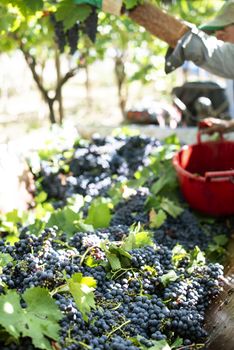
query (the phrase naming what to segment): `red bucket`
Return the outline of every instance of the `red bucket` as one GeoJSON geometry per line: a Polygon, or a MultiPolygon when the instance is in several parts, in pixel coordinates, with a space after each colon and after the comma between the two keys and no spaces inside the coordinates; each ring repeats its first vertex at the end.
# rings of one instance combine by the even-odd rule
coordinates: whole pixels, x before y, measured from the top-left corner
{"type": "Polygon", "coordinates": [[[215,141],[201,142],[199,132],[197,144],[185,146],[173,157],[173,164],[177,173],[183,195],[186,200],[192,208],[206,214],[214,216],[222,216],[234,214],[234,141],[229,141],[221,139],[220,141],[215,141]]]}

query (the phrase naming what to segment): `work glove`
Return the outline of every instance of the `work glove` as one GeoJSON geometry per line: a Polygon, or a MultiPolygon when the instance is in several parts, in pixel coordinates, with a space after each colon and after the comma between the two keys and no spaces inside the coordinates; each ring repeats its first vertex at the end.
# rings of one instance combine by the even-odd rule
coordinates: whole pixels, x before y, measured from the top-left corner
{"type": "Polygon", "coordinates": [[[200,49],[201,45],[201,41],[203,40],[204,34],[203,32],[199,31],[196,27],[192,27],[191,29],[178,40],[177,45],[175,49],[169,48],[167,51],[165,59],[165,73],[167,74],[182,66],[185,60],[190,60],[199,66],[203,63],[204,59],[205,58],[200,49]],[[201,52],[201,54],[197,53],[201,52]]]}
{"type": "Polygon", "coordinates": [[[122,6],[122,0],[75,0],[73,1],[77,4],[88,4],[96,7],[106,12],[116,15],[120,15],[122,6]]]}

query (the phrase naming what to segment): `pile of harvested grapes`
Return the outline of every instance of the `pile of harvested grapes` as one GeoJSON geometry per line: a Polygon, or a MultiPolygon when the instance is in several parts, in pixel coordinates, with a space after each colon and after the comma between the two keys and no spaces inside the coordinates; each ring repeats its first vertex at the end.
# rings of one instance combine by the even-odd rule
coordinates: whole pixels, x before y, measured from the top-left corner
{"type": "Polygon", "coordinates": [[[162,142],[149,137],[138,136],[95,137],[90,142],[79,138],[72,149],[66,149],[61,152],[38,151],[38,164],[30,164],[36,182],[35,203],[27,213],[11,212],[1,217],[0,265],[1,270],[0,301],[1,350],[29,350],[33,349],[76,350],[136,350],[205,349],[207,334],[204,328],[205,313],[208,306],[222,289],[223,266],[216,262],[219,257],[224,255],[228,232],[227,221],[203,217],[191,211],[181,197],[171,162],[172,156],[180,147],[176,138],[171,137],[162,142]]]}

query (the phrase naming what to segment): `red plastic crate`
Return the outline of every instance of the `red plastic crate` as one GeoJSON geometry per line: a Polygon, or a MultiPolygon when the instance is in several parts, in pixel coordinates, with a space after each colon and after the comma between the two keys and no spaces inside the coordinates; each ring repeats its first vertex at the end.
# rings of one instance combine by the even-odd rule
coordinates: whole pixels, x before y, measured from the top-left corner
{"type": "Polygon", "coordinates": [[[198,143],[196,144],[185,146],[177,153],[175,155],[173,159],[173,164],[176,170],[179,180],[182,192],[186,200],[192,208],[206,214],[217,216],[234,215],[234,141],[226,141],[226,140],[202,142],[200,140],[200,136],[198,133],[198,143]]]}

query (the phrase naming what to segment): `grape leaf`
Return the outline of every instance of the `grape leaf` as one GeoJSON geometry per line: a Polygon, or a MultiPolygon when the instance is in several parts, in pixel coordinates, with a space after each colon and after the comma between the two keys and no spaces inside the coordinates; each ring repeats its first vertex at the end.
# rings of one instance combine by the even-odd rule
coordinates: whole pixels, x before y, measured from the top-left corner
{"type": "Polygon", "coordinates": [[[0,267],[3,267],[8,264],[8,263],[13,261],[13,259],[10,254],[6,253],[0,253],[0,267]]]}
{"type": "Polygon", "coordinates": [[[37,196],[36,195],[34,199],[36,203],[41,203],[45,202],[48,196],[46,192],[44,191],[40,191],[38,195],[37,196]]]}
{"type": "Polygon", "coordinates": [[[72,0],[75,2],[73,3],[80,4],[89,4],[96,7],[101,8],[102,8],[102,0],[72,0]]]}
{"type": "Polygon", "coordinates": [[[167,145],[171,145],[180,147],[181,144],[179,139],[177,135],[176,134],[172,134],[163,139],[163,143],[167,145]]]}
{"type": "Polygon", "coordinates": [[[24,0],[23,2],[26,7],[27,5],[27,7],[33,15],[36,11],[39,11],[43,9],[43,4],[44,6],[43,0],[38,0],[34,1],[30,0],[24,0]]]}
{"type": "Polygon", "coordinates": [[[183,344],[183,339],[179,337],[178,336],[171,346],[172,349],[175,349],[182,346],[183,344]]]}
{"type": "Polygon", "coordinates": [[[122,249],[126,250],[127,251],[137,248],[140,248],[146,246],[153,246],[154,244],[153,240],[152,239],[152,235],[150,232],[146,231],[141,231],[139,232],[132,232],[127,236],[122,245],[122,249]]]}
{"type": "Polygon", "coordinates": [[[21,12],[24,16],[33,15],[34,15],[36,11],[39,11],[43,9],[43,4],[44,6],[43,0],[38,0],[34,1],[30,0],[23,0],[25,1],[19,0],[16,0],[12,1],[13,6],[17,6],[21,12]]]}
{"type": "Polygon", "coordinates": [[[111,266],[111,269],[114,271],[121,269],[121,264],[120,260],[117,256],[117,255],[109,253],[106,253],[106,256],[111,266]]]}
{"type": "Polygon", "coordinates": [[[22,296],[28,306],[26,308],[22,308],[20,304],[20,295],[16,292],[11,290],[5,295],[0,295],[0,323],[6,330],[10,334],[17,340],[21,335],[24,337],[30,337],[35,347],[42,349],[51,350],[52,348],[49,339],[59,340],[59,333],[60,327],[58,322],[62,317],[62,315],[54,301],[51,297],[46,289],[38,287],[27,289],[22,296]]]}
{"type": "Polygon", "coordinates": [[[189,256],[189,255],[186,251],[182,246],[183,245],[177,244],[173,247],[172,252],[172,260],[173,264],[177,267],[179,265],[180,261],[184,259],[184,258],[189,256]]]}
{"type": "Polygon", "coordinates": [[[74,273],[70,279],[67,279],[67,283],[69,288],[69,290],[73,297],[75,301],[77,307],[80,311],[85,321],[88,321],[88,315],[90,312],[92,307],[94,309],[96,308],[94,296],[94,291],[96,287],[96,282],[94,278],[92,277],[83,277],[82,273],[74,273]]]}
{"type": "Polygon", "coordinates": [[[0,298],[0,323],[10,335],[17,339],[20,337],[21,327],[22,318],[24,317],[20,303],[20,298],[16,291],[11,290],[5,295],[1,295],[0,298]]]}
{"type": "Polygon", "coordinates": [[[101,248],[105,253],[107,259],[110,265],[112,271],[116,271],[122,268],[125,268],[130,266],[131,258],[132,258],[130,254],[122,247],[119,247],[113,244],[111,245],[107,248],[105,242],[102,242],[101,244],[101,248]]]}
{"type": "Polygon", "coordinates": [[[166,340],[160,340],[158,341],[154,341],[154,345],[147,350],[171,350],[171,348],[167,342],[166,340]]]}
{"type": "Polygon", "coordinates": [[[131,259],[131,255],[124,249],[123,248],[118,246],[114,244],[112,244],[111,246],[110,244],[109,250],[111,253],[121,256],[119,257],[124,257],[128,259],[131,259]]]}
{"type": "Polygon", "coordinates": [[[167,217],[166,213],[162,210],[161,209],[156,212],[153,208],[150,212],[150,227],[153,228],[159,228],[165,221],[167,217]]]}
{"type": "Polygon", "coordinates": [[[85,224],[81,221],[75,221],[74,223],[76,230],[76,231],[83,232],[94,232],[94,229],[92,225],[85,224]]]}
{"type": "Polygon", "coordinates": [[[56,14],[55,14],[57,21],[63,21],[65,31],[66,30],[70,28],[78,21],[83,22],[90,14],[92,10],[92,9],[89,5],[85,4],[78,5],[74,4],[73,0],[64,0],[58,6],[56,14]]]}
{"type": "Polygon", "coordinates": [[[174,270],[169,270],[171,271],[167,271],[169,272],[165,274],[160,277],[160,279],[164,286],[167,286],[169,283],[174,281],[178,279],[179,277],[174,270]]]}
{"type": "Polygon", "coordinates": [[[112,204],[115,206],[122,198],[122,188],[123,184],[119,182],[116,183],[111,185],[111,187],[108,191],[108,194],[112,201],[112,204]]]}
{"type": "Polygon", "coordinates": [[[189,266],[187,271],[190,273],[192,273],[196,267],[201,266],[203,266],[206,262],[206,260],[204,252],[203,253],[197,245],[190,254],[190,261],[189,266]]]}
{"type": "Polygon", "coordinates": [[[55,302],[50,296],[48,291],[46,289],[37,287],[26,290],[23,297],[27,305],[26,312],[26,322],[24,328],[23,335],[26,336],[31,337],[34,345],[39,348],[44,349],[52,349],[48,338],[58,341],[59,339],[59,333],[60,327],[58,321],[63,317],[55,302]]]}
{"type": "Polygon", "coordinates": [[[59,229],[68,234],[71,235],[78,231],[75,225],[80,219],[80,217],[79,213],[74,212],[72,209],[68,207],[64,207],[63,209],[59,209],[52,213],[48,222],[46,226],[47,227],[57,226],[59,229]]]}
{"type": "Polygon", "coordinates": [[[225,235],[215,235],[213,239],[215,243],[219,246],[225,246],[228,242],[229,241],[227,236],[225,235]]]}
{"type": "Polygon", "coordinates": [[[101,228],[108,227],[111,219],[110,207],[109,209],[110,203],[104,198],[99,197],[93,200],[90,207],[88,211],[88,215],[85,221],[86,224],[90,224],[91,225],[95,228],[101,228]]]}
{"type": "Polygon", "coordinates": [[[139,0],[126,0],[124,1],[126,8],[127,9],[131,9],[138,5],[140,2],[139,0]]]}
{"type": "MultiPolygon", "coordinates": [[[[2,274],[3,267],[7,265],[8,263],[13,262],[13,259],[10,254],[6,253],[0,253],[0,274],[2,274]]],[[[0,285],[4,285],[4,284],[0,279],[0,285]]],[[[13,263],[16,264],[16,262],[13,263]]]]}
{"type": "Polygon", "coordinates": [[[168,174],[166,175],[165,173],[165,176],[161,176],[152,186],[151,188],[151,192],[155,195],[159,193],[164,187],[168,185],[168,184],[171,180],[171,178],[168,174]]]}
{"type": "Polygon", "coordinates": [[[174,218],[175,218],[180,215],[183,211],[183,209],[175,204],[175,203],[171,201],[167,198],[163,198],[160,207],[161,205],[161,209],[162,209],[172,216],[174,218]]]}

